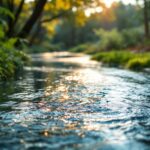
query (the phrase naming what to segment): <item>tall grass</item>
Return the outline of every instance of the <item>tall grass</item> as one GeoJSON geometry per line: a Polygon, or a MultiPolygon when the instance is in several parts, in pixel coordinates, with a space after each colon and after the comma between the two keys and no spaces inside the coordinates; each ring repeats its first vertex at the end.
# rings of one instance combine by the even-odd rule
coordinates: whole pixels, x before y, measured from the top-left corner
{"type": "Polygon", "coordinates": [[[94,55],[92,57],[93,60],[101,61],[104,65],[114,66],[117,67],[121,67],[137,70],[145,68],[150,68],[150,53],[146,52],[148,53],[135,53],[128,51],[112,51],[108,52],[101,52],[94,55]]]}

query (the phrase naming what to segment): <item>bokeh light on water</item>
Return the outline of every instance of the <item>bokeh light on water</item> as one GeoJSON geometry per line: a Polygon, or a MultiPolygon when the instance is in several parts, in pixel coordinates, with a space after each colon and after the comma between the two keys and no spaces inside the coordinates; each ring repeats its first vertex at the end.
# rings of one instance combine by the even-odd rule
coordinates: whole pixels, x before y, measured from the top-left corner
{"type": "Polygon", "coordinates": [[[26,67],[23,78],[7,82],[1,82],[0,91],[0,149],[27,149],[90,149],[119,150],[125,150],[129,149],[134,150],[146,150],[150,149],[150,78],[149,74],[143,73],[137,73],[125,70],[109,68],[102,68],[96,62],[90,61],[88,56],[82,56],[65,53],[45,53],[47,54],[33,55],[33,67],[26,67]]]}

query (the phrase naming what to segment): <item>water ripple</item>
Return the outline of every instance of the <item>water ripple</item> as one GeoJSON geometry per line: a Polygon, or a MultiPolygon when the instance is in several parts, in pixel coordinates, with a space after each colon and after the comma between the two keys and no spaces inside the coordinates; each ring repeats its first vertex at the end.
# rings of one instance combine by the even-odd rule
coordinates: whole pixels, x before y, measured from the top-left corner
{"type": "Polygon", "coordinates": [[[46,54],[34,56],[34,60],[33,67],[27,67],[24,74],[21,79],[3,83],[2,81],[0,89],[0,96],[1,100],[0,105],[0,149],[13,149],[11,150],[24,149],[28,150],[33,149],[71,149],[108,150],[150,150],[150,102],[150,75],[143,73],[138,73],[125,70],[110,68],[100,68],[98,64],[89,61],[87,56],[80,57],[72,55],[67,55],[66,52],[63,56],[55,54],[46,54]]]}

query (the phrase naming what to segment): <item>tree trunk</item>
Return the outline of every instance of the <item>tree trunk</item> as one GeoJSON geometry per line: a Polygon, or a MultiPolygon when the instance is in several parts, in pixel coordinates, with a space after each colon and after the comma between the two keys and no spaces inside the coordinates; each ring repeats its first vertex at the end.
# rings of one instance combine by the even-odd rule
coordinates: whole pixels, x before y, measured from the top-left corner
{"type": "Polygon", "coordinates": [[[9,29],[7,34],[9,37],[14,36],[14,28],[17,22],[22,11],[25,0],[21,0],[21,1],[17,10],[15,14],[15,17],[12,23],[10,28],[9,29]]]}
{"type": "Polygon", "coordinates": [[[0,7],[3,7],[3,0],[0,0],[0,7]]]}
{"type": "Polygon", "coordinates": [[[38,36],[41,30],[41,23],[42,25],[41,21],[41,17],[40,16],[36,24],[35,25],[35,29],[32,34],[30,38],[29,39],[29,45],[31,46],[34,42],[35,40],[38,36]]]}
{"type": "Polygon", "coordinates": [[[144,21],[145,33],[145,37],[148,38],[150,37],[149,25],[149,21],[148,10],[148,6],[149,2],[146,0],[144,0],[144,21]]]}
{"type": "MultiPolygon", "coordinates": [[[[12,14],[14,13],[14,0],[7,0],[6,3],[7,7],[12,14]]],[[[8,29],[7,33],[11,27],[13,23],[13,18],[9,17],[8,18],[8,29]]]]}
{"type": "Polygon", "coordinates": [[[32,14],[22,29],[18,36],[22,38],[26,38],[29,34],[30,33],[32,28],[37,21],[40,16],[41,15],[45,5],[47,1],[48,0],[37,0],[37,2],[35,6],[34,10],[32,14]]]}

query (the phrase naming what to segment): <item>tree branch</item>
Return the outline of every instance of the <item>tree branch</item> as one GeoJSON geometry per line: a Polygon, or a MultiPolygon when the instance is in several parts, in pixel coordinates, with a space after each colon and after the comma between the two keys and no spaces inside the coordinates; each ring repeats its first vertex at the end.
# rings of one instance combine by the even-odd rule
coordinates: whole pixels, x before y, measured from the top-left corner
{"type": "Polygon", "coordinates": [[[63,12],[59,12],[61,13],[55,15],[50,18],[44,19],[39,22],[44,23],[45,23],[53,21],[55,19],[62,17],[66,15],[66,12],[64,10],[63,12]]]}
{"type": "Polygon", "coordinates": [[[25,24],[21,31],[18,35],[19,37],[26,38],[30,32],[34,25],[37,21],[38,19],[41,15],[43,11],[44,7],[48,0],[37,0],[36,5],[34,9],[32,14],[25,24]]]}

